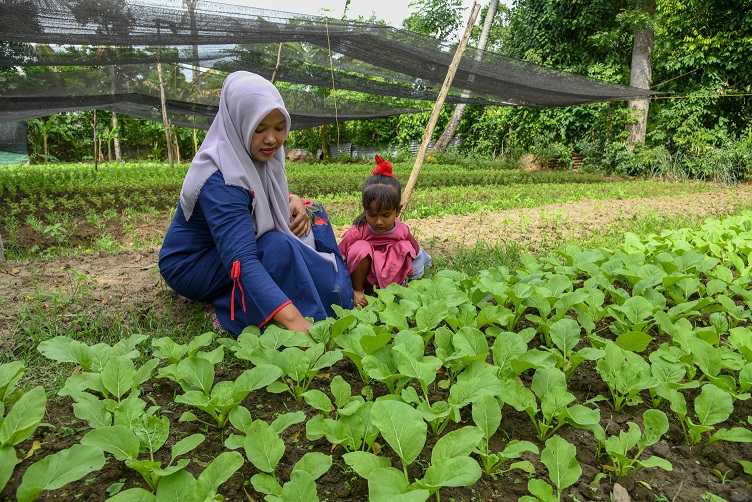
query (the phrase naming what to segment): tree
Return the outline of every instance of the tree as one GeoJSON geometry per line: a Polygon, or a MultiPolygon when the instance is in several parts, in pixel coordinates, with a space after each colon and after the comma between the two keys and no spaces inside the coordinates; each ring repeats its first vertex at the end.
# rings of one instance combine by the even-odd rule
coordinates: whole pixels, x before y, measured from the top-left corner
{"type": "Polygon", "coordinates": [[[461,13],[463,9],[461,0],[416,0],[409,3],[410,8],[417,8],[417,12],[412,13],[407,19],[403,20],[403,27],[408,30],[424,34],[433,36],[441,40],[456,40],[458,32],[462,22],[461,13]]]}
{"type": "MultiPolygon", "coordinates": [[[[654,49],[655,38],[653,26],[653,20],[656,8],[655,0],[647,0],[641,3],[633,30],[634,38],[631,65],[630,86],[646,89],[650,88],[652,77],[652,56],[654,49]]],[[[633,150],[637,144],[645,144],[648,114],[650,102],[649,98],[629,100],[629,106],[632,111],[631,120],[627,123],[626,130],[629,134],[627,141],[629,150],[633,150]]]]}
{"type": "Polygon", "coordinates": [[[752,103],[749,98],[749,85],[752,80],[752,53],[749,49],[750,19],[752,15],[752,2],[748,0],[659,0],[656,6],[656,44],[653,62],[653,71],[656,90],[672,93],[668,96],[661,96],[651,104],[647,141],[652,144],[669,144],[690,151],[698,152],[731,139],[750,135],[752,119],[752,103]]]}
{"type": "MultiPolygon", "coordinates": [[[[461,103],[456,106],[452,116],[446,128],[434,146],[433,150],[439,152],[444,152],[455,135],[465,110],[466,105],[461,103]]],[[[498,5],[498,0],[491,0],[487,9],[485,17],[482,31],[478,45],[478,50],[476,53],[476,60],[481,60],[483,52],[486,48],[498,5]]],[[[469,95],[462,93],[463,98],[469,95]]]]}

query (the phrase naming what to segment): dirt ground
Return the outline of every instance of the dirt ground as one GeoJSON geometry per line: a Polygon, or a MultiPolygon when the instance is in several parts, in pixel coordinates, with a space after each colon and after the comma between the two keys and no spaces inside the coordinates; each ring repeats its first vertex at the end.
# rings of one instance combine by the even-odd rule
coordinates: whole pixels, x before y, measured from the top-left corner
{"type": "MultiPolygon", "coordinates": [[[[93,253],[61,258],[0,262],[0,353],[14,353],[20,332],[23,315],[33,308],[52,311],[59,296],[76,296],[84,281],[87,292],[85,304],[67,306],[89,312],[130,312],[154,309],[169,310],[177,323],[190,314],[190,304],[168,290],[159,279],[157,268],[158,248],[126,250],[114,253],[93,253]]],[[[710,194],[627,200],[585,200],[530,209],[479,213],[406,222],[430,253],[449,253],[461,246],[471,247],[481,241],[490,244],[516,243],[533,248],[545,242],[573,236],[589,237],[602,230],[644,215],[720,217],[752,201],[752,186],[745,185],[710,194]]],[[[624,479],[614,480],[628,490],[628,498],[616,498],[619,488],[612,482],[590,484],[602,470],[592,438],[576,429],[562,428],[562,436],[577,447],[579,461],[583,469],[581,481],[566,493],[574,500],[696,501],[709,492],[734,502],[752,501],[752,488],[735,459],[752,460],[752,451],[748,445],[717,442],[705,448],[690,448],[684,444],[679,428],[669,431],[669,441],[659,443],[646,452],[668,458],[675,465],[672,472],[650,469],[624,479]],[[709,473],[713,469],[729,475],[723,480],[709,473]]],[[[448,500],[516,500],[526,493],[527,477],[521,473],[493,477],[485,476],[472,488],[441,490],[448,500]]],[[[366,500],[367,488],[365,482],[345,469],[340,450],[334,452],[335,466],[320,481],[320,496],[325,491],[327,500],[366,500]]],[[[122,466],[113,466],[110,471],[97,474],[97,483],[79,483],[66,494],[81,500],[104,500],[103,487],[124,478],[129,488],[136,478],[122,466]]],[[[251,476],[247,464],[226,488],[225,500],[262,500],[243,480],[251,476]]],[[[294,451],[287,453],[282,463],[290,466],[305,452],[311,450],[329,453],[330,446],[325,441],[309,442],[298,429],[294,451]]],[[[531,436],[530,422],[526,415],[512,411],[504,416],[503,426],[510,437],[531,436]]],[[[604,418],[608,434],[616,434],[645,410],[631,408],[604,418]]],[[[593,370],[583,366],[583,375],[573,391],[579,400],[585,400],[605,389],[592,389],[590,382],[599,381],[593,370]]],[[[180,417],[181,409],[172,400],[174,390],[163,384],[154,394],[160,405],[180,417]]],[[[278,406],[294,411],[302,404],[268,395],[255,405],[256,409],[274,409],[278,406]]],[[[69,408],[54,404],[46,421],[56,426],[65,426],[73,419],[69,408]]],[[[734,412],[734,423],[743,423],[752,412],[752,404],[747,400],[734,412]]],[[[47,430],[36,433],[35,439],[54,441],[56,451],[67,446],[47,430]]],[[[0,495],[2,501],[11,496],[20,480],[18,472],[0,495]]],[[[342,374],[353,373],[350,383],[358,379],[355,369],[343,363],[334,369],[342,374]]],[[[174,425],[181,434],[195,433],[190,424],[174,425]]],[[[42,495],[39,500],[67,499],[64,493],[42,495]]],[[[205,452],[207,461],[221,450],[221,438],[216,438],[217,452],[205,452]]],[[[545,468],[538,462],[538,477],[546,477],[545,468]]],[[[345,231],[343,227],[334,229],[339,236],[345,231]]],[[[21,471],[30,461],[26,461],[16,469],[21,471]]]]}
{"type": "MultiPolygon", "coordinates": [[[[741,185],[716,192],[670,197],[632,199],[588,200],[543,206],[537,208],[475,213],[467,215],[449,215],[428,219],[406,220],[415,236],[430,253],[450,253],[459,247],[473,247],[480,241],[492,245],[515,242],[522,247],[535,248],[545,242],[550,244],[556,240],[576,236],[588,238],[605,229],[617,227],[622,222],[647,215],[720,217],[752,201],[752,185],[741,185]]],[[[62,287],[76,287],[72,280],[79,274],[85,274],[94,305],[128,311],[133,304],[156,301],[153,291],[161,285],[157,269],[158,248],[124,250],[114,253],[92,253],[48,259],[0,262],[0,351],[10,342],[10,334],[17,329],[18,315],[32,297],[39,297],[40,292],[52,292],[62,287]]],[[[153,236],[167,227],[167,221],[159,221],[143,231],[153,236]]],[[[335,227],[335,233],[339,238],[348,227],[335,227]]]]}

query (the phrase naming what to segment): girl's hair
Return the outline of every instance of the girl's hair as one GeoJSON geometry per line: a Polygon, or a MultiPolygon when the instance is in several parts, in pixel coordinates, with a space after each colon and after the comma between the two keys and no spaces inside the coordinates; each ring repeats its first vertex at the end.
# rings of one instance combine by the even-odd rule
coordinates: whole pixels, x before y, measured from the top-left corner
{"type": "Polygon", "coordinates": [[[362,186],[362,203],[364,210],[354,221],[354,225],[361,227],[366,223],[366,218],[365,211],[372,207],[377,210],[385,209],[398,210],[401,202],[401,184],[392,176],[388,176],[380,174],[375,174],[368,179],[362,186]]]}

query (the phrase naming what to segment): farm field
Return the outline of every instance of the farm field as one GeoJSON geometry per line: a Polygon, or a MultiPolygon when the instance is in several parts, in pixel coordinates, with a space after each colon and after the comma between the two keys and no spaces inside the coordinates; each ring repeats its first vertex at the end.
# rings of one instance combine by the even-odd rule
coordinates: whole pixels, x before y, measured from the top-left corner
{"type": "MultiPolygon", "coordinates": [[[[313,499],[312,490],[327,500],[415,500],[514,500],[535,495],[530,500],[752,500],[752,404],[752,333],[749,295],[752,187],[608,179],[588,174],[507,171],[493,166],[426,166],[405,220],[437,262],[429,277],[408,288],[383,291],[368,307],[319,324],[314,345],[301,352],[302,339],[273,329],[229,341],[205,316],[206,305],[190,304],[165,288],[156,269],[158,245],[175,207],[182,173],[157,166],[135,166],[133,178],[122,167],[104,166],[98,175],[85,166],[60,166],[40,177],[0,170],[0,230],[9,259],[0,266],[0,363],[20,362],[26,369],[16,386],[40,401],[38,385],[45,387],[47,411],[11,450],[19,461],[0,496],[3,501],[52,483],[41,475],[32,483],[33,464],[55,453],[61,462],[68,451],[90,455],[94,467],[105,450],[103,468],[56,490],[39,492],[38,500],[148,500],[155,484],[159,500],[175,500],[164,493],[180,480],[208,497],[215,490],[229,500],[313,499]],[[211,396],[239,382],[229,393],[238,397],[220,414],[195,392],[211,396]],[[275,354],[308,362],[304,371],[290,371],[291,362],[275,354]],[[124,439],[123,424],[141,433],[124,439]]],[[[364,165],[290,167],[291,190],[324,202],[339,235],[355,215],[364,165]]],[[[6,417],[18,405],[0,382],[6,417]]],[[[405,180],[410,166],[395,164],[398,179],[405,180]]]]}

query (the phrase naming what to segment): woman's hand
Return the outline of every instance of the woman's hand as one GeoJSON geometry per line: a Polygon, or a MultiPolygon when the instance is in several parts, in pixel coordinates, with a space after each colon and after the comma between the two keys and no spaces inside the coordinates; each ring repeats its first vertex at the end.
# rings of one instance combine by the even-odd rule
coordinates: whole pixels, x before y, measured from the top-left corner
{"type": "Polygon", "coordinates": [[[289,194],[290,212],[290,222],[289,227],[293,234],[300,238],[304,236],[307,236],[311,228],[311,223],[302,200],[294,194],[289,194]]]}
{"type": "Polygon", "coordinates": [[[277,322],[283,325],[286,329],[298,332],[303,332],[308,333],[308,329],[314,324],[307,319],[303,317],[299,310],[291,303],[282,308],[273,318],[277,322]]]}

